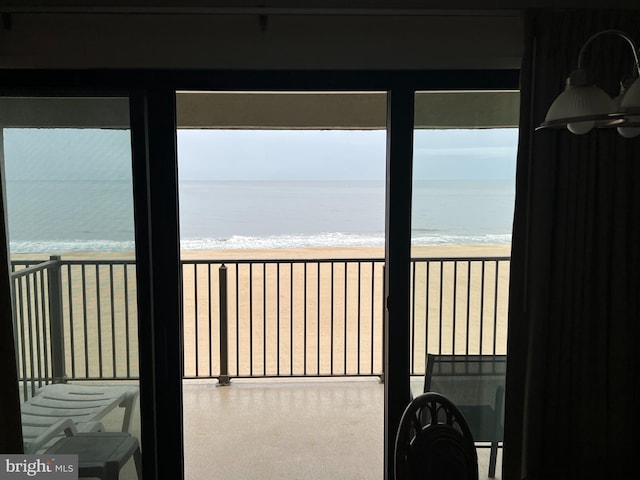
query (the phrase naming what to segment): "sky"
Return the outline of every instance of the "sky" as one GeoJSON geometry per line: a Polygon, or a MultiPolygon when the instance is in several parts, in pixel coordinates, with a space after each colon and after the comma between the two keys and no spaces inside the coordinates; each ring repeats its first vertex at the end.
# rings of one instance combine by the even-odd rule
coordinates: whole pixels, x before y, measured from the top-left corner
{"type": "MultiPolygon", "coordinates": [[[[300,180],[385,180],[386,132],[381,130],[358,131],[348,130],[179,130],[178,135],[178,151],[179,175],[181,180],[300,180]]],[[[414,180],[511,180],[515,178],[517,139],[517,129],[478,129],[474,130],[416,130],[414,137],[414,180]]]]}
{"type": "MultiPolygon", "coordinates": [[[[380,130],[178,130],[178,168],[180,180],[304,181],[315,180],[364,180],[385,181],[386,133],[380,130]]],[[[131,178],[131,149],[129,132],[124,130],[6,129],[4,141],[7,158],[17,159],[6,164],[8,178],[14,180],[124,180],[131,178]]],[[[414,180],[513,180],[515,176],[517,129],[478,129],[474,130],[416,130],[414,137],[414,180]]]]}

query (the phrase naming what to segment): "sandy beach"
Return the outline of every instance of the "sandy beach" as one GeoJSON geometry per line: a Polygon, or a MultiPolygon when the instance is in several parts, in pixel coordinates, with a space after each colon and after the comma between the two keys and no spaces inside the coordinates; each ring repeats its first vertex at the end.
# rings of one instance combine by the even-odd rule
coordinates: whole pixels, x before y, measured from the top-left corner
{"type": "MultiPolygon", "coordinates": [[[[184,366],[186,377],[217,375],[220,371],[220,332],[219,269],[223,262],[226,267],[228,308],[227,313],[229,371],[230,375],[287,375],[374,374],[381,371],[383,314],[382,297],[383,247],[339,247],[257,250],[183,251],[184,366]],[[233,261],[257,261],[237,264],[233,261]],[[340,260],[330,264],[326,259],[340,260]],[[367,262],[346,262],[360,259],[367,262]]],[[[508,279],[508,262],[502,262],[497,270],[494,263],[465,263],[416,262],[413,278],[415,296],[413,300],[414,324],[412,345],[415,371],[423,369],[425,351],[505,352],[508,279]]],[[[67,370],[77,375],[137,375],[137,338],[135,290],[135,266],[89,267],[82,273],[79,266],[63,273],[63,298],[67,347],[67,370]]],[[[510,245],[447,245],[412,248],[412,258],[464,258],[509,257],[510,245]]],[[[132,260],[133,254],[63,254],[62,259],[132,260]]]]}

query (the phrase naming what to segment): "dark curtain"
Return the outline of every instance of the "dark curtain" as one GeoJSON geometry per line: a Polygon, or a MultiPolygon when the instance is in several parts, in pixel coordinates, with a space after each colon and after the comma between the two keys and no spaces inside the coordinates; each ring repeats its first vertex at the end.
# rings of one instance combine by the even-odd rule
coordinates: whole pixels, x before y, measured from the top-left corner
{"type": "MultiPolygon", "coordinates": [[[[555,97],[561,92],[568,74],[576,67],[579,48],[593,34],[604,29],[620,29],[640,41],[640,10],[535,10],[526,14],[526,49],[522,65],[520,133],[516,184],[516,199],[512,251],[503,478],[507,480],[628,478],[628,471],[637,474],[640,445],[640,342],[639,335],[640,307],[640,139],[623,139],[614,129],[600,130],[578,137],[565,130],[535,131],[555,97]]],[[[629,45],[616,35],[603,35],[592,42],[585,52],[584,64],[594,72],[600,86],[613,96],[617,94],[619,78],[632,71],[633,59],[629,45]]]]}
{"type": "MultiPolygon", "coordinates": [[[[4,206],[4,173],[2,157],[2,152],[0,151],[0,298],[0,377],[2,384],[0,388],[0,453],[23,453],[23,448],[19,393],[12,316],[8,246],[8,239],[6,225],[6,214],[4,206]]],[[[2,132],[0,128],[0,150],[2,147],[2,132]]]]}

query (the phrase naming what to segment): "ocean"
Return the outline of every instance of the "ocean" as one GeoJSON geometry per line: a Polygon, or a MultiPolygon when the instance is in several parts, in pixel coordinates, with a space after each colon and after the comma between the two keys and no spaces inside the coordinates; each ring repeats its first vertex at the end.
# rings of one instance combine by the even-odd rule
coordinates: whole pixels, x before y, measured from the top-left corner
{"type": "MultiPolygon", "coordinates": [[[[384,245],[384,181],[183,181],[179,182],[181,248],[185,250],[219,249],[365,246],[384,245]]],[[[10,180],[6,180],[8,220],[11,253],[115,252],[134,250],[134,229],[131,182],[123,180],[10,180]]],[[[413,245],[510,244],[515,189],[513,180],[467,180],[415,181],[413,189],[412,240],[413,245]]]]}

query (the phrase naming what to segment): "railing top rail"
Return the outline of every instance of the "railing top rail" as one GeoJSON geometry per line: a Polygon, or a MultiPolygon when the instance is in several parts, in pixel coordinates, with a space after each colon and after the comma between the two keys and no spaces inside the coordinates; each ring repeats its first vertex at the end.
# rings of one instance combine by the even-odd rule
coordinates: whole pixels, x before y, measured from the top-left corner
{"type": "MultiPolygon", "coordinates": [[[[50,267],[60,262],[54,261],[48,260],[50,261],[45,261],[11,273],[11,279],[15,279],[23,277],[41,271],[45,270],[50,267]]],[[[19,263],[15,263],[11,262],[15,265],[27,265],[32,262],[19,263]]]]}
{"type": "Polygon", "coordinates": [[[98,264],[102,265],[107,264],[136,264],[136,259],[110,259],[90,258],[85,259],[57,259],[59,260],[52,259],[48,260],[28,259],[11,259],[11,265],[40,265],[46,262],[53,261],[57,262],[59,264],[81,264],[85,265],[90,264],[98,264]]]}
{"type": "MultiPolygon", "coordinates": [[[[284,258],[264,259],[182,259],[180,263],[184,265],[207,264],[282,264],[317,263],[374,263],[385,262],[383,257],[376,258],[302,258],[288,259],[284,258]]],[[[12,275],[26,275],[32,272],[47,268],[55,263],[62,265],[136,265],[136,259],[62,259],[57,261],[44,261],[14,273],[12,275]]],[[[475,256],[477,257],[468,256],[464,257],[419,257],[411,258],[411,262],[475,262],[484,261],[489,262],[510,261],[510,256],[475,256]]],[[[12,265],[31,265],[34,260],[11,260],[12,265]]]]}
{"type": "Polygon", "coordinates": [[[462,262],[485,261],[489,262],[500,261],[509,261],[511,257],[507,256],[479,256],[475,257],[421,257],[411,258],[411,261],[432,262],[462,262]]]}
{"type": "Polygon", "coordinates": [[[49,260],[43,259],[30,259],[32,260],[25,259],[21,259],[19,260],[11,260],[11,265],[17,266],[18,265],[25,265],[27,266],[38,265],[49,260]]]}
{"type": "MultiPolygon", "coordinates": [[[[181,263],[186,265],[201,264],[240,264],[263,263],[268,264],[283,263],[287,264],[294,263],[369,263],[384,262],[384,257],[377,258],[308,258],[286,259],[195,259],[181,260],[181,263]]],[[[421,257],[411,258],[411,261],[428,262],[470,262],[485,261],[489,262],[500,261],[510,261],[510,256],[491,256],[489,257],[479,256],[477,257],[421,257]]]]}
{"type": "Polygon", "coordinates": [[[254,263],[267,264],[275,264],[282,263],[286,264],[297,263],[369,263],[384,262],[384,258],[301,258],[289,259],[283,258],[281,259],[197,259],[181,260],[181,264],[201,264],[205,263],[212,264],[250,264],[254,263]]]}
{"type": "Polygon", "coordinates": [[[85,259],[87,260],[79,259],[70,259],[68,260],[61,260],[60,263],[62,265],[126,265],[135,265],[137,260],[133,259],[85,259]]]}

